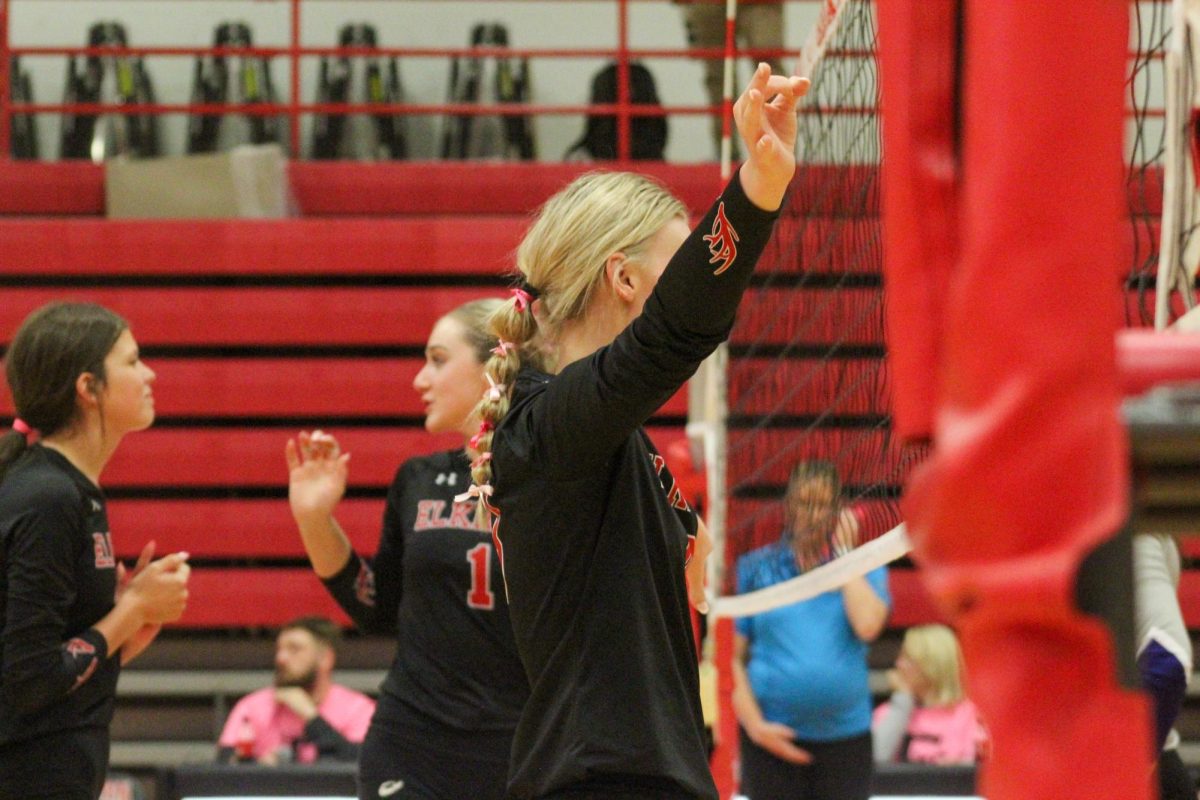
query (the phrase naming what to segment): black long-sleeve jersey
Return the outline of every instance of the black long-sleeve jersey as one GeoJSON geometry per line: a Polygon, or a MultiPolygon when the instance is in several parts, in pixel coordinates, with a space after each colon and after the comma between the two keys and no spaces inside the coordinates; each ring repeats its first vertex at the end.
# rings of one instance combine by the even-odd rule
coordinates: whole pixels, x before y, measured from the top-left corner
{"type": "Polygon", "coordinates": [[[736,178],[669,263],[640,315],[610,344],[552,376],[526,370],[517,379],[511,409],[499,425],[493,443],[495,534],[501,553],[517,646],[532,686],[514,741],[509,791],[516,798],[534,798],[565,789],[640,787],[660,797],[717,798],[705,752],[696,655],[684,579],[690,529],[687,505],[640,426],[680,388],[730,331],[736,308],[776,217],[750,204],[736,178]]]}
{"type": "Polygon", "coordinates": [[[512,733],[529,688],[516,653],[499,566],[489,533],[479,529],[473,521],[474,502],[454,503],[454,496],[470,487],[469,462],[462,449],[409,459],[399,468],[389,489],[379,549],[372,560],[353,554],[343,570],[325,582],[332,594],[362,630],[381,633],[396,632],[400,640],[397,655],[384,682],[372,725],[403,727],[435,725],[451,731],[512,733]]]}
{"type": "Polygon", "coordinates": [[[111,720],[121,659],[108,657],[106,640],[92,626],[113,609],[116,584],[116,567],[103,493],[60,453],[37,444],[14,463],[0,487],[0,616],[4,627],[0,642],[0,746],[50,733],[89,728],[107,728],[111,720]]]}

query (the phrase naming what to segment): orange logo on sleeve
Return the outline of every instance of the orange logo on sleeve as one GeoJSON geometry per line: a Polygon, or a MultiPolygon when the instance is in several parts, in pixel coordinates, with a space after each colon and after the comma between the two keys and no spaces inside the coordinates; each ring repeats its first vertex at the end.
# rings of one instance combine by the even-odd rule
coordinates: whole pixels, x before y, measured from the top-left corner
{"type": "Polygon", "coordinates": [[[739,237],[726,216],[724,202],[720,202],[713,224],[711,234],[703,236],[703,240],[708,244],[711,256],[710,264],[721,264],[712,274],[720,275],[733,265],[737,257],[737,244],[739,237]]]}

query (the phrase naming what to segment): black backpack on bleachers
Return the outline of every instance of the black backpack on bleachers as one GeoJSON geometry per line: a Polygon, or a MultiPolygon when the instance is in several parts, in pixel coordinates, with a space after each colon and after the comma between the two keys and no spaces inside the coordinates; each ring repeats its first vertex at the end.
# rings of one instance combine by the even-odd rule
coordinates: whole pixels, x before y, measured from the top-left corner
{"type": "MultiPolygon", "coordinates": [[[[536,159],[536,146],[531,118],[522,114],[507,114],[496,118],[473,114],[452,115],[445,120],[441,153],[443,159],[500,158],[529,161],[536,159]]],[[[452,59],[449,83],[449,101],[456,104],[513,103],[529,103],[532,86],[528,57],[488,57],[472,54],[452,59]],[[486,81],[489,72],[492,81],[486,81]]],[[[509,45],[509,30],[501,23],[479,23],[474,26],[470,35],[471,48],[507,49],[509,45]]]]}
{"type": "MultiPolygon", "coordinates": [[[[589,114],[582,137],[567,150],[566,157],[582,152],[594,160],[615,160],[618,151],[617,116],[610,114],[589,114]]],[[[666,116],[630,116],[630,157],[635,160],[663,160],[668,133],[666,116]]],[[[642,63],[634,62],[628,65],[630,103],[662,108],[655,81],[651,72],[642,63]]],[[[618,95],[618,65],[613,61],[601,69],[593,78],[590,101],[594,105],[616,104],[618,95]]]]}
{"type": "MultiPolygon", "coordinates": [[[[314,159],[352,158],[374,160],[385,158],[404,159],[408,154],[407,119],[402,115],[391,113],[372,113],[368,132],[350,125],[351,115],[319,114],[314,117],[312,155],[314,159]]],[[[397,58],[369,54],[364,56],[321,58],[318,94],[318,103],[363,103],[380,105],[402,103],[405,99],[397,58]]],[[[339,36],[340,47],[379,50],[378,33],[374,26],[366,23],[344,25],[339,36]]]]}

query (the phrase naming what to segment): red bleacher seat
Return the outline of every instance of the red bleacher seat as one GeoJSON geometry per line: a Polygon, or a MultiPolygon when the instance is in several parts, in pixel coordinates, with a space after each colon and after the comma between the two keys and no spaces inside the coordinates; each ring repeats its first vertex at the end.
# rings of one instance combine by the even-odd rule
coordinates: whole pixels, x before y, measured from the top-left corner
{"type": "MultiPolygon", "coordinates": [[[[154,540],[158,554],[186,551],[195,559],[298,559],[306,556],[286,499],[136,499],[113,499],[109,504],[109,515],[116,555],[121,558],[135,559],[147,542],[154,540]]],[[[384,503],[383,499],[346,498],[339,504],[336,516],[355,549],[363,555],[373,554],[378,544],[384,503]]]]}
{"type": "Polygon", "coordinates": [[[189,601],[182,619],[173,627],[214,628],[233,626],[246,627],[277,627],[298,616],[318,614],[332,618],[345,626],[351,623],[311,570],[306,568],[279,569],[231,568],[215,569],[199,567],[193,570],[189,580],[189,601]]]}
{"type": "Polygon", "coordinates": [[[466,302],[486,297],[503,297],[505,292],[494,286],[467,287],[445,286],[390,287],[369,285],[349,287],[205,287],[175,286],[160,287],[6,288],[5,301],[0,308],[0,328],[7,336],[29,312],[52,300],[67,299],[100,303],[125,317],[142,347],[162,345],[215,346],[410,346],[423,348],[432,325],[445,313],[466,302]]]}
{"type": "MultiPolygon", "coordinates": [[[[327,417],[337,420],[358,417],[419,417],[424,414],[421,400],[412,383],[423,362],[417,358],[164,358],[147,359],[157,376],[154,386],[156,409],[160,419],[179,417],[285,419],[289,417],[327,417]]],[[[686,388],[678,393],[661,408],[659,415],[684,416],[687,412],[686,388]]],[[[13,414],[10,397],[0,398],[0,416],[13,414]]]]}

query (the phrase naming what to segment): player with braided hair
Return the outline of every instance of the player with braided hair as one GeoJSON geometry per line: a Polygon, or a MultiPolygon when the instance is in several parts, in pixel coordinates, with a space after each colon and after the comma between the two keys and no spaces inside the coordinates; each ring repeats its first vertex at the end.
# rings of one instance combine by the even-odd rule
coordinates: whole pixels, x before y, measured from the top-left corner
{"type": "Polygon", "coordinates": [[[767,239],[795,168],[796,101],[808,89],[805,79],[776,76],[762,63],[735,107],[734,117],[750,157],[693,233],[689,232],[685,207],[658,183],[640,176],[616,173],[585,174],[547,202],[516,253],[521,282],[491,322],[501,341],[486,367],[489,383],[479,410],[471,491],[492,521],[492,532],[504,574],[516,644],[532,689],[514,737],[508,793],[515,798],[608,798],[664,800],[717,797],[707,762],[696,656],[688,603],[703,604],[703,563],[710,547],[705,532],[641,425],[689,379],[703,359],[728,336],[742,294],[767,239]]]}

